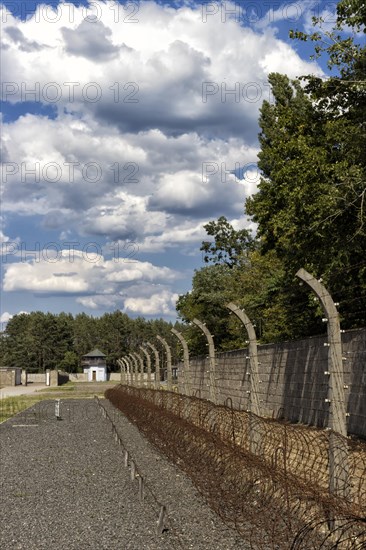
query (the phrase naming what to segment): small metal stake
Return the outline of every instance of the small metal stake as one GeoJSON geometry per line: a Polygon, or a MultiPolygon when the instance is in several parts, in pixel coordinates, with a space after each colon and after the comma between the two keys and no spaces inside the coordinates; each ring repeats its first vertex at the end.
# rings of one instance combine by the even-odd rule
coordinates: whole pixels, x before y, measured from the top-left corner
{"type": "Polygon", "coordinates": [[[143,502],[144,498],[144,479],[141,475],[138,479],[139,487],[139,498],[140,502],[143,502]]]}
{"type": "Polygon", "coordinates": [[[135,478],[135,464],[133,460],[132,459],[130,463],[131,467],[131,480],[133,481],[135,478]]]}
{"type": "Polygon", "coordinates": [[[163,504],[160,509],[159,518],[157,522],[156,534],[160,536],[163,532],[165,525],[166,512],[166,508],[163,504]]]}
{"type": "Polygon", "coordinates": [[[61,419],[60,414],[60,399],[56,399],[55,406],[55,415],[58,421],[59,420],[61,419]]]}

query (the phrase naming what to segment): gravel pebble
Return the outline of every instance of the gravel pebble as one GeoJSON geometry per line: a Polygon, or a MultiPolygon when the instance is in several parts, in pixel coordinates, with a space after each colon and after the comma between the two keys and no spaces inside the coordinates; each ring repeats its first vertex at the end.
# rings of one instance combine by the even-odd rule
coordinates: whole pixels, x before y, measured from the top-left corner
{"type": "Polygon", "coordinates": [[[176,550],[183,549],[248,550],[249,546],[208,507],[187,476],[155,449],[138,430],[106,400],[101,400],[113,419],[124,446],[130,453],[146,483],[145,500],[141,503],[138,497],[138,480],[131,481],[129,469],[124,467],[124,451],[113,438],[110,421],[102,417],[96,400],[61,399],[61,420],[55,419],[55,400],[40,402],[0,425],[0,440],[1,458],[0,545],[2,549],[50,550],[63,548],[73,550],[93,549],[98,550],[176,550]],[[160,504],[167,505],[168,515],[167,529],[160,535],[155,533],[160,504]]]}

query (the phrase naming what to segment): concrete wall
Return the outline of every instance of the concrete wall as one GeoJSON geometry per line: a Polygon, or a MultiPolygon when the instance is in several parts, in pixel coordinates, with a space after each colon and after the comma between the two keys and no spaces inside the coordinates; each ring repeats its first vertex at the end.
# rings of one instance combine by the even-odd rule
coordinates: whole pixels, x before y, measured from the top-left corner
{"type": "Polygon", "coordinates": [[[27,369],[23,369],[21,373],[21,384],[25,386],[27,385],[28,381],[28,374],[26,370],[27,369]]]}
{"type": "Polygon", "coordinates": [[[42,384],[46,384],[47,376],[48,374],[49,378],[49,385],[51,386],[55,386],[59,385],[59,372],[56,370],[47,369],[45,373],[27,373],[27,383],[42,384]]]}
{"type": "MultiPolygon", "coordinates": [[[[258,346],[258,355],[261,384],[259,397],[263,415],[322,427],[326,427],[329,406],[326,402],[329,377],[323,373],[328,370],[327,360],[328,350],[324,345],[327,341],[326,335],[302,340],[258,346]]],[[[359,436],[366,437],[366,329],[342,332],[342,345],[344,360],[344,379],[349,388],[345,390],[346,396],[346,410],[350,415],[347,419],[348,431],[359,436]]],[[[216,354],[217,362],[216,373],[219,403],[224,403],[229,396],[232,400],[235,408],[248,409],[249,363],[246,349],[234,351],[216,354]]],[[[199,357],[190,360],[190,394],[196,394],[209,399],[209,366],[207,357],[199,357]]],[[[183,392],[183,386],[178,389],[183,392]]],[[[181,384],[183,378],[179,376],[181,384]]]]}
{"type": "Polygon", "coordinates": [[[1,369],[0,367],[0,385],[5,386],[13,386],[21,384],[21,368],[2,367],[1,369]]]}
{"type": "Polygon", "coordinates": [[[0,383],[1,385],[10,386],[15,386],[15,375],[14,371],[10,370],[3,370],[1,371],[0,372],[0,383]]]}
{"type": "Polygon", "coordinates": [[[88,380],[88,376],[87,373],[69,373],[68,376],[69,376],[69,380],[73,382],[85,382],[88,380]]]}
{"type": "Polygon", "coordinates": [[[59,375],[57,370],[50,370],[50,386],[58,386],[59,384],[59,375]]]}
{"type": "MultiPolygon", "coordinates": [[[[84,382],[88,381],[88,373],[69,373],[68,376],[69,376],[69,380],[73,382],[84,382]]],[[[107,373],[107,380],[116,381],[120,382],[121,378],[121,376],[119,372],[115,372],[117,373],[107,373]]]]}
{"type": "Polygon", "coordinates": [[[28,379],[28,383],[40,383],[45,384],[45,373],[28,373],[27,377],[28,379]]]}

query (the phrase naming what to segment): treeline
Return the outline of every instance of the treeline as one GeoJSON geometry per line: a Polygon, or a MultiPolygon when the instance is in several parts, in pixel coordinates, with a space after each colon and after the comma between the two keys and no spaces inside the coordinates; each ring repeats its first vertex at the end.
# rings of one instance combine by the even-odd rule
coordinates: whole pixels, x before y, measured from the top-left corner
{"type": "MultiPolygon", "coordinates": [[[[324,332],[323,312],[306,285],[300,286],[295,274],[301,266],[323,282],[337,302],[343,329],[366,326],[366,51],[365,42],[366,4],[360,0],[343,0],[337,4],[337,18],[334,30],[328,31],[321,18],[314,19],[314,34],[291,31],[293,39],[315,42],[315,57],[325,55],[329,66],[336,75],[324,80],[309,74],[292,81],[286,76],[276,73],[269,75],[273,101],[264,101],[260,113],[260,149],[258,166],[261,172],[259,191],[246,201],[244,213],[258,225],[256,236],[246,230],[236,231],[224,216],[204,226],[210,239],[201,244],[207,266],[195,272],[191,292],[180,297],[177,308],[182,319],[186,322],[195,316],[204,321],[215,336],[217,349],[234,349],[245,344],[242,328],[234,316],[230,317],[224,305],[231,300],[243,307],[255,323],[258,337],[264,342],[292,339],[324,332]]],[[[188,333],[195,343],[194,349],[203,353],[204,347],[194,328],[188,327],[188,333]]]]}
{"type": "MultiPolygon", "coordinates": [[[[98,347],[107,357],[107,366],[111,371],[120,370],[115,360],[132,351],[139,351],[139,346],[147,341],[155,342],[156,334],[172,341],[171,329],[173,325],[161,319],[155,320],[146,320],[141,317],[133,319],[120,311],[105,314],[98,318],[82,313],[75,316],[67,313],[54,314],[37,311],[29,314],[19,314],[10,319],[0,340],[2,366],[8,366],[25,368],[34,372],[42,372],[48,369],[58,368],[70,372],[81,372],[81,356],[98,347]]],[[[176,352],[176,346],[172,345],[173,357],[176,352]]],[[[176,324],[177,329],[181,328],[176,324]]]]}

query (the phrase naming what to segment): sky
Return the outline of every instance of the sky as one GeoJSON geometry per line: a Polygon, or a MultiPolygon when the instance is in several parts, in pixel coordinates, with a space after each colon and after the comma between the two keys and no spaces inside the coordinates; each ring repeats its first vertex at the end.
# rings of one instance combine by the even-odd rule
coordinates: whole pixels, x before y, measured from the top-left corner
{"type": "Polygon", "coordinates": [[[325,77],[327,70],[322,61],[311,61],[312,46],[288,39],[289,29],[311,31],[311,16],[323,14],[326,25],[333,26],[336,3],[311,1],[293,2],[123,2],[112,1],[38,2],[5,1],[1,4],[2,162],[0,228],[1,254],[1,323],[22,311],[84,312],[96,316],[119,309],[129,315],[176,320],[175,304],[179,295],[190,290],[194,270],[203,266],[200,244],[206,237],[204,224],[224,214],[236,229],[256,226],[244,216],[244,200],[256,191],[260,175],[257,167],[259,110],[263,100],[271,101],[268,74],[278,71],[292,78],[311,73],[325,77]]]}

